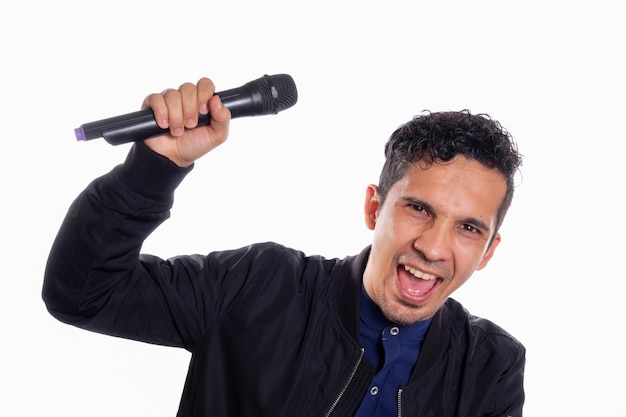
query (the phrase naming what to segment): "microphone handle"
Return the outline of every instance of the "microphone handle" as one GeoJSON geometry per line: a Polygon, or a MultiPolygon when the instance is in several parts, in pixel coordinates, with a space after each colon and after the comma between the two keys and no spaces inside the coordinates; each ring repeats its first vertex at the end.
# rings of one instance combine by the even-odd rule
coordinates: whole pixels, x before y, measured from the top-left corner
{"type": "MultiPolygon", "coordinates": [[[[163,129],[158,126],[154,117],[154,112],[150,109],[146,109],[85,124],[74,130],[78,140],[88,140],[102,137],[112,145],[116,145],[145,139],[149,137],[165,134],[169,132],[169,129],[163,129]]],[[[206,120],[202,120],[203,125],[207,125],[210,121],[210,117],[207,113],[206,120]]]]}
{"type": "MultiPolygon", "coordinates": [[[[84,124],[75,130],[76,139],[80,141],[103,137],[110,145],[115,145],[142,140],[151,137],[169,133],[169,129],[162,129],[157,125],[152,109],[146,109],[130,113],[84,124]]],[[[261,114],[262,98],[260,94],[248,85],[217,93],[224,106],[228,107],[231,112],[231,118],[261,114]]],[[[211,122],[210,114],[198,114],[198,126],[206,126],[211,122]]]]}

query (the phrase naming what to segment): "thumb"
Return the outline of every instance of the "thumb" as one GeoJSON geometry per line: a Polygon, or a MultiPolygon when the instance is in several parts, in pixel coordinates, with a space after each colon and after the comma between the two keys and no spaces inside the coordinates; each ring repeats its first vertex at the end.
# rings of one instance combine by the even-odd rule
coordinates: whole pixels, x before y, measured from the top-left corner
{"type": "Polygon", "coordinates": [[[227,107],[223,105],[219,96],[215,95],[210,99],[208,104],[211,117],[209,128],[215,141],[221,143],[225,141],[228,136],[231,117],[231,112],[227,107]]]}

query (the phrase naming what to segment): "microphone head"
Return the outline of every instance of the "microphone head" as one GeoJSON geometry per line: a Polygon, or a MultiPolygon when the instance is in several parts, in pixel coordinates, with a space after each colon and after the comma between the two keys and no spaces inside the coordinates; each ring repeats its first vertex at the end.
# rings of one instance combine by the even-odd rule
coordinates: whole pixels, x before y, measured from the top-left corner
{"type": "Polygon", "coordinates": [[[290,75],[286,74],[278,74],[274,75],[265,75],[252,83],[256,83],[262,100],[262,114],[274,114],[291,107],[296,104],[298,98],[297,89],[294,81],[290,75]]]}

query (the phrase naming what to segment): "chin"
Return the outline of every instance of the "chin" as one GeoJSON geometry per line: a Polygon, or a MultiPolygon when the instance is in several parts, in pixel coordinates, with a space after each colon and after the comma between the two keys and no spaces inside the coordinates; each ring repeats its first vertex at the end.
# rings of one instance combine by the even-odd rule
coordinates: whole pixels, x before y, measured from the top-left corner
{"type": "Polygon", "coordinates": [[[427,319],[434,315],[434,312],[430,312],[427,308],[420,306],[408,305],[402,302],[388,303],[384,302],[380,307],[385,317],[391,321],[400,325],[410,325],[427,319]]]}

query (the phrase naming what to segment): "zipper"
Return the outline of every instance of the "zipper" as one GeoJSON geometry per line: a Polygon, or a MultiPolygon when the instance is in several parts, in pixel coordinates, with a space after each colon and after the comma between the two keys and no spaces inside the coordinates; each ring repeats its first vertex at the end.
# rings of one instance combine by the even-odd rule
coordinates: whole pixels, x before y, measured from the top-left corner
{"type": "Polygon", "coordinates": [[[352,370],[346,383],[342,388],[338,395],[325,415],[325,417],[329,417],[333,412],[350,385],[364,356],[364,348],[361,347],[358,359],[352,370]]]}
{"type": "Polygon", "coordinates": [[[403,391],[401,387],[398,391],[397,396],[397,417],[402,417],[402,393],[403,391]]]}

